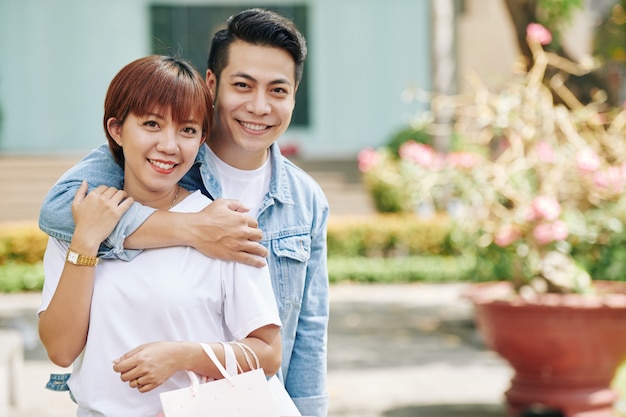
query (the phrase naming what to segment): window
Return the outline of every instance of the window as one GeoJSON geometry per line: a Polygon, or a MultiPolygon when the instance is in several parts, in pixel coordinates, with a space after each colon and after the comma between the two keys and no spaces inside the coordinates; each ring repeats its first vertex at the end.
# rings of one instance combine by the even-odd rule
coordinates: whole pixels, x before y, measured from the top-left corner
{"type": "MultiPolygon", "coordinates": [[[[208,54],[212,37],[214,33],[222,28],[228,17],[248,7],[218,6],[175,6],[153,5],[151,9],[152,33],[152,52],[156,54],[176,54],[189,60],[203,75],[206,71],[208,54]]],[[[305,63],[304,73],[296,95],[296,105],[292,119],[292,126],[305,127],[309,125],[308,73],[308,64],[305,63]]],[[[256,6],[275,11],[293,20],[296,25],[308,41],[307,30],[307,6],[256,6]]]]}

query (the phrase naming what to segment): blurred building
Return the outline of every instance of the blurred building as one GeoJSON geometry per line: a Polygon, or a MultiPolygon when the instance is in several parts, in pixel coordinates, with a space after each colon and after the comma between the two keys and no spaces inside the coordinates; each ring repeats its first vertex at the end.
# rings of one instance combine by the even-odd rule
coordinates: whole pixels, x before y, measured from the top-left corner
{"type": "Polygon", "coordinates": [[[104,96],[109,82],[121,67],[139,57],[153,53],[177,53],[190,59],[200,72],[205,73],[208,47],[211,36],[228,17],[243,8],[254,6],[274,9],[295,20],[308,39],[309,55],[291,128],[280,141],[281,145],[298,152],[303,158],[334,158],[353,157],[361,147],[382,144],[391,132],[404,124],[424,103],[405,103],[401,98],[403,90],[410,85],[429,90],[431,77],[431,25],[429,0],[248,0],[244,2],[217,0],[1,0],[0,6],[0,154],[45,153],[85,153],[105,140],[101,119],[104,96]]]}
{"type": "MultiPolygon", "coordinates": [[[[489,86],[496,87],[507,79],[520,53],[504,0],[106,0],[1,0],[0,5],[0,155],[53,153],[82,155],[105,140],[102,124],[102,106],[108,83],[122,66],[139,57],[153,53],[176,53],[190,59],[200,72],[204,73],[210,37],[229,16],[246,7],[267,7],[292,18],[307,37],[309,53],[291,127],[280,141],[281,147],[303,159],[354,159],[358,151],[367,146],[380,146],[415,116],[428,108],[427,93],[415,100],[407,100],[406,89],[452,93],[468,89],[468,75],[476,74],[489,86]]],[[[586,10],[576,16],[564,39],[565,46],[577,57],[590,53],[593,27],[598,10],[606,10],[615,0],[586,1],[586,10]]]]}

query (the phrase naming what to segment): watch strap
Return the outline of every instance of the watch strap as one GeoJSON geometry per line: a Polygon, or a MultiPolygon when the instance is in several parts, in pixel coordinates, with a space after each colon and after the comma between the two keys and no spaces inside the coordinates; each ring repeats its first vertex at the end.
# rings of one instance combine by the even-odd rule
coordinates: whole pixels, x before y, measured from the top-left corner
{"type": "Polygon", "coordinates": [[[67,262],[75,265],[82,266],[95,267],[98,263],[98,258],[78,253],[70,248],[69,248],[66,255],[66,260],[67,262]]]}

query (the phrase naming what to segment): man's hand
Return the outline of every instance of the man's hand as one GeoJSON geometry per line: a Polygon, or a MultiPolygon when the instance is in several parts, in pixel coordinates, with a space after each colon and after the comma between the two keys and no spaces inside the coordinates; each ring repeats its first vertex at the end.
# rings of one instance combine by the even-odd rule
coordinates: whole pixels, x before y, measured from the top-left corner
{"type": "Polygon", "coordinates": [[[191,226],[191,245],[199,251],[208,256],[224,260],[234,261],[262,268],[266,263],[265,259],[268,254],[267,249],[259,243],[262,238],[262,232],[258,227],[258,222],[253,218],[245,214],[249,210],[236,200],[218,199],[203,210],[195,214],[191,226]]]}

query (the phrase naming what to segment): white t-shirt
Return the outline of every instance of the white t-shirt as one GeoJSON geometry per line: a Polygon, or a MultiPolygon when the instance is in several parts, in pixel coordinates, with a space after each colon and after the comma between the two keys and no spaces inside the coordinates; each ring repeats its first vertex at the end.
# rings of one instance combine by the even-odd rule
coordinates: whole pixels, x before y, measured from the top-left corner
{"type": "Polygon", "coordinates": [[[219,181],[222,191],[221,197],[231,199],[237,199],[250,210],[246,214],[256,219],[263,200],[269,189],[272,170],[271,159],[268,157],[262,166],[253,170],[242,170],[229,165],[217,157],[213,151],[207,147],[208,152],[215,162],[219,177],[219,181]]]}
{"type": "MultiPolygon", "coordinates": [[[[144,250],[132,261],[101,259],[97,267],[92,300],[89,332],[85,348],[74,364],[68,385],[79,406],[78,416],[153,417],[161,412],[159,392],[190,386],[189,377],[183,372],[179,372],[155,390],[143,394],[121,381],[119,375],[112,370],[113,360],[141,344],[156,341],[195,341],[210,342],[240,340],[257,328],[270,324],[281,325],[267,267],[260,268],[208,258],[189,246],[144,250]]],[[[50,237],[44,260],[45,280],[39,312],[47,308],[57,286],[65,261],[68,244],[50,237]]],[[[197,191],[178,204],[172,211],[197,212],[210,204],[210,200],[197,191]]]]}

